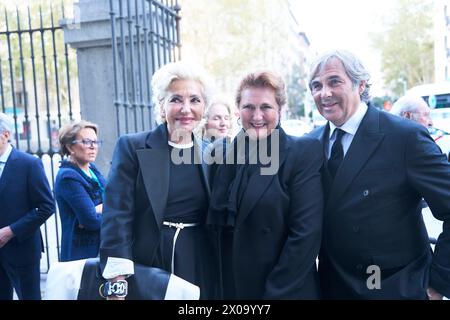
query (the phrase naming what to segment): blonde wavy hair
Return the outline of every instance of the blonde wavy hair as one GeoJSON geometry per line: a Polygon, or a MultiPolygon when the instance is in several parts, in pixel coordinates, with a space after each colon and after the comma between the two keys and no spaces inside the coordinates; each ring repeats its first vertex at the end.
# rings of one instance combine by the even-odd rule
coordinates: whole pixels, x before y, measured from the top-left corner
{"type": "Polygon", "coordinates": [[[217,105],[221,105],[225,106],[229,114],[230,124],[229,132],[228,137],[232,136],[235,129],[235,119],[236,121],[235,113],[235,109],[233,105],[227,97],[222,95],[223,96],[215,96],[207,107],[202,120],[197,128],[194,132],[197,136],[201,136],[202,138],[206,138],[206,127],[210,114],[212,108],[217,105]]]}
{"type": "Polygon", "coordinates": [[[179,61],[166,64],[159,69],[153,74],[151,83],[152,89],[152,97],[155,107],[155,112],[159,122],[166,122],[165,117],[161,115],[161,109],[164,105],[165,100],[167,97],[171,83],[175,80],[190,80],[198,82],[201,86],[202,90],[202,95],[205,101],[205,106],[209,105],[211,99],[212,91],[211,80],[204,70],[200,67],[194,64],[189,64],[183,61],[179,61]]]}

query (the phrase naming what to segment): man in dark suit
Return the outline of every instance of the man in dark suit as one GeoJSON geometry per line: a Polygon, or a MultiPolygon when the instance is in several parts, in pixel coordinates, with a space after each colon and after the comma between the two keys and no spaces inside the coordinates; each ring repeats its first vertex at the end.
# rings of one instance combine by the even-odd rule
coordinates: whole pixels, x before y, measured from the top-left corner
{"type": "Polygon", "coordinates": [[[4,114],[0,112],[0,300],[13,300],[13,288],[15,289],[19,299],[30,300],[40,300],[40,261],[42,249],[42,240],[39,227],[55,212],[54,200],[40,159],[17,150],[9,144],[12,128],[11,120],[4,114]]]}
{"type": "Polygon", "coordinates": [[[318,110],[329,121],[326,125],[315,130],[310,134],[322,142],[327,160],[323,173],[326,201],[322,244],[319,260],[319,273],[324,297],[330,299],[427,299],[441,299],[443,294],[450,297],[450,166],[446,159],[423,126],[380,111],[367,105],[369,98],[369,74],[358,59],[351,53],[344,51],[333,51],[320,57],[313,66],[309,85],[318,110]],[[427,201],[435,217],[444,222],[443,231],[438,240],[433,254],[429,245],[427,232],[422,218],[420,201],[423,196],[427,201]]]}

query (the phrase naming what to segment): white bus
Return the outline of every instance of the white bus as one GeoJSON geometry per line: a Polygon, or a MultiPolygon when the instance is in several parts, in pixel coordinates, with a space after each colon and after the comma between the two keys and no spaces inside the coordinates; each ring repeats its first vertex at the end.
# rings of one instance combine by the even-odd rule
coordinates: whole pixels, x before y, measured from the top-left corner
{"type": "Polygon", "coordinates": [[[412,94],[420,96],[426,101],[432,110],[431,115],[433,120],[434,126],[438,129],[448,132],[450,132],[450,81],[439,83],[427,84],[416,86],[408,90],[407,94],[412,94]]]}

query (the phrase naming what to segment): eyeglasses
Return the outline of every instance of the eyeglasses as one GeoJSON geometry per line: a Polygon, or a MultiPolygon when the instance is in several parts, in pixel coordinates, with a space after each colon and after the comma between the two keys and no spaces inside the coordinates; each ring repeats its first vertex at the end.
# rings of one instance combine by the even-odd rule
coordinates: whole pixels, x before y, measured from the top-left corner
{"type": "Polygon", "coordinates": [[[79,143],[83,144],[83,146],[88,147],[100,147],[102,145],[103,141],[99,140],[83,139],[81,140],[76,140],[72,141],[72,144],[79,143]]]}

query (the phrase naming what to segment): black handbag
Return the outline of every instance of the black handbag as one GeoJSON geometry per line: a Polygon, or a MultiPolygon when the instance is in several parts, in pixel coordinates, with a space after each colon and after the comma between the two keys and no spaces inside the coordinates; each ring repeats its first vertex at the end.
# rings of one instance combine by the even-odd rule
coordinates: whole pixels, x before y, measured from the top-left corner
{"type": "MultiPolygon", "coordinates": [[[[128,286],[128,293],[126,297],[127,300],[164,300],[166,293],[171,273],[159,268],[146,266],[134,263],[134,274],[127,278],[128,286]]],[[[104,300],[105,298],[101,292],[101,288],[106,281],[101,275],[99,258],[91,258],[86,260],[83,270],[77,300],[104,300]]]]}

